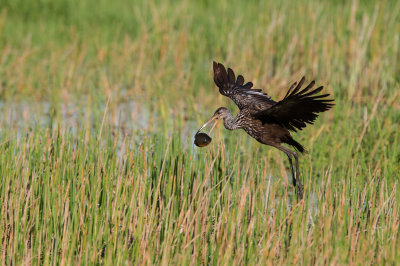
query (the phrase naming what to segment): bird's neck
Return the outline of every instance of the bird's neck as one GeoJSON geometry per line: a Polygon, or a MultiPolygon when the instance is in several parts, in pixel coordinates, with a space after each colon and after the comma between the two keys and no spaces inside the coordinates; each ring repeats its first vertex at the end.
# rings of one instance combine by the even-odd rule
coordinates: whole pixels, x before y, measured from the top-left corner
{"type": "Polygon", "coordinates": [[[228,116],[223,119],[225,121],[223,121],[224,123],[224,127],[229,130],[234,130],[240,128],[240,127],[237,122],[238,122],[235,116],[235,119],[231,113],[228,116]]]}

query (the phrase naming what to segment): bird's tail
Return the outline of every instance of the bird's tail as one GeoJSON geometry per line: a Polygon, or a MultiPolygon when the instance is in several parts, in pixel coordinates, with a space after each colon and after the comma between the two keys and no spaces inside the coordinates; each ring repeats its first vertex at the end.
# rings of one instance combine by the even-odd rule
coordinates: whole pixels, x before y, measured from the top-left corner
{"type": "Polygon", "coordinates": [[[304,153],[305,151],[304,147],[299,143],[296,141],[290,136],[286,136],[286,138],[282,139],[282,142],[292,146],[298,151],[301,153],[304,153]]]}

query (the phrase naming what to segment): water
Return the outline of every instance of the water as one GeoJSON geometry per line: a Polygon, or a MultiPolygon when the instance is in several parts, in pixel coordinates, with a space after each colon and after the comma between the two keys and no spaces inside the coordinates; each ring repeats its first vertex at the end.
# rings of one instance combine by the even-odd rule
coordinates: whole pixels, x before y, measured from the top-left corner
{"type": "Polygon", "coordinates": [[[123,133],[127,134],[132,131],[146,131],[148,126],[149,112],[146,108],[139,108],[133,100],[121,103],[112,107],[102,104],[96,109],[86,107],[84,98],[82,101],[61,103],[56,106],[47,101],[37,102],[20,101],[12,102],[0,102],[0,111],[2,115],[0,118],[0,125],[2,129],[7,128],[19,135],[32,131],[35,128],[52,128],[59,127],[71,131],[75,136],[78,129],[87,128],[95,128],[100,126],[104,117],[104,125],[109,126],[115,129],[120,129],[123,133]],[[106,116],[103,115],[106,110],[106,116]]]}

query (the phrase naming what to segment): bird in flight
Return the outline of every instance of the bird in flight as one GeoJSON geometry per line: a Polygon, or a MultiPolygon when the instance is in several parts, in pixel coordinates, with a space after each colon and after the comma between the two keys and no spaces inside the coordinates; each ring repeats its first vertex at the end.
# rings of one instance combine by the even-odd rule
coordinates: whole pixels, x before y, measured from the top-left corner
{"type": "Polygon", "coordinates": [[[230,110],[224,107],[218,108],[210,119],[201,127],[199,131],[212,121],[222,119],[225,128],[231,130],[242,129],[259,142],[277,148],[286,154],[289,160],[293,183],[296,189],[296,194],[299,199],[303,199],[303,187],[299,177],[298,152],[302,153],[305,151],[304,147],[293,138],[290,132],[295,132],[304,128],[308,124],[313,124],[319,113],[326,111],[333,107],[333,99],[327,98],[330,94],[319,94],[323,88],[322,86],[314,88],[315,81],[311,81],[304,89],[302,87],[305,81],[304,77],[298,82],[293,83],[283,99],[277,102],[273,100],[259,89],[252,89],[254,83],[250,82],[244,83],[244,77],[241,75],[235,76],[234,71],[230,68],[227,69],[220,63],[213,62],[214,77],[214,81],[222,95],[229,97],[239,108],[239,112],[234,118],[230,110]],[[291,149],[281,144],[287,144],[296,150],[291,149]],[[293,158],[295,162],[295,171],[293,164],[293,158]]]}

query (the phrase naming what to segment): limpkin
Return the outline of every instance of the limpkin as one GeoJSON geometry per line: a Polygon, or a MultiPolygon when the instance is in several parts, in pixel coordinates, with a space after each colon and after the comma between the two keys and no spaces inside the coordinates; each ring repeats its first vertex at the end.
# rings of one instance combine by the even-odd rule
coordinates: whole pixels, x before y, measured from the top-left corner
{"type": "Polygon", "coordinates": [[[329,94],[324,94],[316,95],[324,88],[321,86],[314,89],[315,81],[311,81],[306,87],[302,89],[305,79],[304,77],[298,82],[293,83],[283,99],[277,102],[260,89],[252,89],[254,83],[250,82],[244,83],[244,76],[238,75],[236,79],[234,72],[231,68],[226,69],[221,63],[213,62],[214,78],[214,82],[218,87],[221,94],[230,98],[240,108],[240,112],[234,118],[231,111],[224,107],[218,108],[210,119],[200,128],[198,132],[213,120],[223,119],[224,127],[229,130],[242,129],[259,142],[266,145],[272,146],[284,152],[288,156],[292,176],[293,184],[296,189],[296,193],[299,199],[303,199],[303,187],[299,177],[298,153],[282,145],[286,144],[293,147],[296,150],[301,153],[305,151],[304,147],[291,137],[290,131],[295,132],[304,128],[308,124],[313,124],[319,113],[329,110],[333,105],[333,99],[328,99],[329,94]],[[295,172],[293,166],[292,157],[295,159],[295,172]]]}

